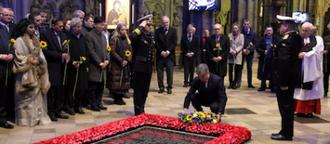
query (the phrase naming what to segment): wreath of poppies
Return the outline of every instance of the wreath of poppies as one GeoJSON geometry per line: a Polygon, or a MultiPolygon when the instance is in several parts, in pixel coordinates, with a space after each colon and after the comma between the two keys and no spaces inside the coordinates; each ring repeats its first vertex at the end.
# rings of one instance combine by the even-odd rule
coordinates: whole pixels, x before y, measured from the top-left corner
{"type": "Polygon", "coordinates": [[[35,143],[36,144],[76,144],[95,141],[118,134],[137,128],[144,126],[153,126],[175,130],[202,134],[214,136],[218,137],[208,142],[207,144],[235,144],[245,142],[251,138],[251,132],[247,128],[225,124],[219,123],[206,123],[200,124],[194,123],[185,123],[180,120],[181,119],[163,116],[148,114],[143,114],[137,116],[131,117],[99,126],[77,132],[75,133],[63,135],[58,137],[35,143]]]}

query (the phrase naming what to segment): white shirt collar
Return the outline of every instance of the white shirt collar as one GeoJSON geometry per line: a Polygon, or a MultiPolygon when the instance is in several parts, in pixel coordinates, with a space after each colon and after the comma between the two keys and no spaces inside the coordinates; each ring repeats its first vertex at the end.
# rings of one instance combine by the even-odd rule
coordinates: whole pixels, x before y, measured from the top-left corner
{"type": "Polygon", "coordinates": [[[305,37],[304,39],[304,43],[310,43],[310,41],[309,37],[305,37]]]}

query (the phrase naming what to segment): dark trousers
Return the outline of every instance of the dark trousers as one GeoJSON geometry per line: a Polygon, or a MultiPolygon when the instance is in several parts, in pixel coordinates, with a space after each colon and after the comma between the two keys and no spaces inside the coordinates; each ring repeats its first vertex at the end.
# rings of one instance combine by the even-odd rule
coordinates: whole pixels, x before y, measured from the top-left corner
{"type": "Polygon", "coordinates": [[[229,64],[229,80],[230,84],[236,84],[238,80],[239,74],[241,70],[241,65],[233,64],[229,64]],[[234,79],[233,76],[233,70],[234,72],[234,79]]]}
{"type": "MultiPolygon", "coordinates": [[[[8,77],[7,83],[7,87],[6,88],[1,86],[0,89],[3,88],[5,88],[7,92],[6,100],[6,104],[5,108],[7,113],[7,117],[11,117],[14,118],[15,116],[15,98],[14,100],[15,83],[14,76],[10,76],[12,77],[8,77]]],[[[0,91],[2,91],[1,89],[0,91]]]]}
{"type": "MultiPolygon", "coordinates": [[[[215,100],[211,99],[208,99],[207,96],[203,96],[198,93],[197,93],[190,95],[190,99],[194,108],[198,111],[203,111],[202,106],[202,105],[205,106],[210,107],[211,111],[216,114],[220,113],[219,112],[220,102],[214,99],[215,100]]],[[[223,107],[223,111],[220,112],[223,114],[224,114],[225,107],[226,105],[226,101],[224,106],[221,107],[223,107]]],[[[226,100],[227,102],[227,99],[226,100]]]]}
{"type": "Polygon", "coordinates": [[[276,84],[276,95],[279,109],[281,116],[281,129],[280,133],[289,138],[292,137],[293,137],[294,131],[293,133],[294,121],[294,102],[293,98],[294,94],[294,86],[289,86],[288,90],[282,90],[280,89],[279,78],[278,76],[275,76],[276,84]]]}
{"type": "Polygon", "coordinates": [[[102,99],[104,87],[104,81],[100,82],[93,82],[89,81],[88,85],[89,89],[88,88],[89,93],[88,98],[88,103],[93,107],[97,107],[97,106],[102,104],[102,99]]]}
{"type": "Polygon", "coordinates": [[[200,63],[206,63],[206,50],[204,49],[202,49],[200,55],[200,63]],[[205,50],[205,51],[204,52],[204,50],[205,50]]]}
{"type": "Polygon", "coordinates": [[[184,83],[192,83],[194,79],[194,73],[196,65],[196,59],[195,57],[191,57],[191,58],[185,56],[184,59],[184,83]],[[190,77],[189,82],[188,79],[189,75],[190,77]]]}
{"type": "Polygon", "coordinates": [[[323,73],[324,75],[324,96],[327,96],[329,85],[329,78],[330,72],[325,72],[323,73]]]}
{"type": "Polygon", "coordinates": [[[162,58],[158,61],[156,65],[157,67],[157,74],[158,84],[159,88],[164,88],[163,77],[164,70],[164,66],[166,66],[167,81],[168,87],[168,88],[172,88],[173,80],[173,75],[174,63],[171,59],[170,57],[165,57],[167,58],[162,58]]]}
{"type": "Polygon", "coordinates": [[[72,110],[77,109],[82,106],[82,100],[85,100],[86,96],[87,90],[77,90],[75,91],[75,95],[74,97],[72,92],[67,92],[67,101],[66,105],[67,109],[68,109],[72,110]]]}
{"type": "Polygon", "coordinates": [[[241,83],[242,76],[242,72],[244,65],[244,61],[246,61],[247,65],[247,72],[248,84],[251,85],[252,85],[252,69],[254,54],[250,54],[248,55],[243,55],[243,60],[241,69],[242,69],[239,74],[239,77],[237,83],[241,83]]]}
{"type": "MultiPolygon", "coordinates": [[[[11,77],[8,77],[7,86],[5,86],[5,77],[1,77],[3,78],[0,78],[0,86],[1,90],[0,95],[0,123],[2,123],[6,122],[6,118],[7,114],[6,108],[9,106],[7,103],[8,100],[14,100],[14,96],[13,81],[11,77]]],[[[12,110],[14,111],[15,106],[14,105],[12,110]]],[[[11,104],[13,103],[8,103],[11,104]]]]}
{"type": "Polygon", "coordinates": [[[136,72],[135,70],[134,88],[134,92],[133,96],[134,108],[135,115],[143,114],[145,112],[144,109],[150,86],[151,79],[152,73],[136,72]]]}
{"type": "Polygon", "coordinates": [[[61,86],[51,86],[47,94],[47,99],[48,115],[54,115],[56,113],[61,112],[61,110],[64,104],[65,96],[65,89],[63,85],[59,85],[61,86]]]}
{"type": "Polygon", "coordinates": [[[270,62],[266,62],[265,60],[265,66],[264,64],[262,74],[261,81],[261,85],[260,87],[264,89],[265,87],[266,89],[266,82],[269,78],[270,77],[269,83],[269,87],[272,89],[275,89],[275,85],[273,79],[273,73],[272,64],[270,62]]]}

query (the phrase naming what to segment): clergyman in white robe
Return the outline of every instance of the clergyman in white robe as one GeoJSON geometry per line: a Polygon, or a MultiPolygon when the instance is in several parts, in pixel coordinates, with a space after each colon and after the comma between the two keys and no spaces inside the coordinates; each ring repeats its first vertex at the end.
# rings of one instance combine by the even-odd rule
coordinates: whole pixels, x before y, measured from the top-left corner
{"type": "MultiPolygon", "coordinates": [[[[323,96],[324,95],[323,76],[323,52],[324,48],[323,39],[319,36],[315,36],[317,42],[316,46],[313,47],[313,49],[305,54],[302,63],[303,79],[303,83],[309,82],[313,82],[312,90],[308,90],[300,88],[296,88],[294,92],[294,99],[298,101],[303,102],[308,104],[309,102],[316,103],[315,99],[319,101],[323,96]]],[[[318,113],[315,114],[320,114],[320,109],[318,113]]],[[[299,113],[298,110],[297,113],[299,113]]]]}

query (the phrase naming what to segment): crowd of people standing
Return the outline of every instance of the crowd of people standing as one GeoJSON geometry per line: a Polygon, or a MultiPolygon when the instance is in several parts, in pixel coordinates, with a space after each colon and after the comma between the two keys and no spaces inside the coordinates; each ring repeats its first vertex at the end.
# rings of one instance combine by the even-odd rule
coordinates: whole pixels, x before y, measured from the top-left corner
{"type": "MultiPolygon", "coordinates": [[[[125,105],[124,98],[133,84],[134,109],[135,115],[143,114],[153,71],[154,61],[156,62],[159,93],[172,94],[173,82],[173,71],[176,64],[175,49],[178,41],[176,29],[170,26],[170,19],[164,15],[161,20],[163,26],[152,32],[151,14],[138,19],[139,26],[129,34],[125,22],[118,22],[116,28],[111,35],[107,29],[107,25],[102,17],[95,17],[80,10],[74,11],[72,19],[68,20],[53,19],[50,27],[45,27],[45,13],[41,11],[33,12],[16,24],[12,23],[14,12],[9,8],[0,8],[0,41],[0,87],[5,89],[0,95],[0,126],[6,128],[14,128],[6,120],[6,111],[15,116],[16,125],[29,126],[41,125],[62,119],[66,119],[70,117],[61,112],[65,111],[68,115],[84,114],[83,107],[96,111],[106,110],[102,103],[102,99],[104,87],[108,88],[114,99],[114,104],[125,105]],[[167,88],[162,77],[166,66],[167,88]]],[[[183,58],[184,76],[183,87],[191,87],[184,101],[184,108],[188,108],[190,101],[197,110],[202,110],[201,105],[210,106],[212,112],[217,114],[219,120],[224,112],[227,99],[224,84],[228,66],[229,82],[228,89],[237,89],[241,87],[243,65],[246,60],[248,88],[255,88],[252,84],[252,67],[256,49],[259,62],[257,78],[262,81],[258,91],[264,91],[267,87],[277,94],[282,121],[290,122],[283,125],[282,133],[274,135],[274,139],[292,139],[293,129],[288,129],[295,111],[297,112],[297,116],[312,117],[313,113],[320,114],[320,99],[327,95],[329,73],[327,68],[329,55],[325,49],[329,44],[314,32],[315,28],[311,23],[302,24],[302,37],[293,28],[292,20],[283,21],[280,30],[282,37],[276,37],[271,26],[265,28],[265,34],[258,40],[257,35],[250,26],[250,20],[244,20],[242,28],[236,23],[232,24],[232,30],[229,36],[222,34],[222,25],[216,23],[213,28],[214,34],[210,36],[208,30],[204,29],[205,35],[200,41],[192,24],[187,27],[187,33],[181,37],[181,50],[183,58]],[[195,68],[198,63],[196,72],[198,77],[194,78],[195,68]],[[199,94],[194,93],[199,89],[199,94]]]]}

